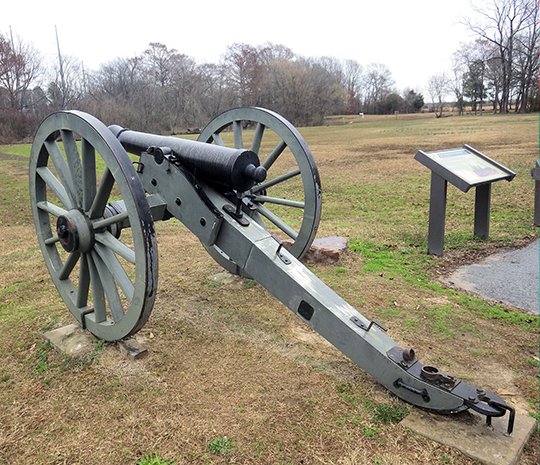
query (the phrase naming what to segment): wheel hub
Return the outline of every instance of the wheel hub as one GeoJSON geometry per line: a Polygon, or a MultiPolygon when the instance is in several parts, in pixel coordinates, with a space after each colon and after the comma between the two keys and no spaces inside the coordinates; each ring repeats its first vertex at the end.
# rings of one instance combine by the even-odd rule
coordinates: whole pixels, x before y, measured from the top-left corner
{"type": "Polygon", "coordinates": [[[94,232],[90,221],[86,215],[80,210],[71,210],[66,214],[58,217],[56,227],[59,241],[64,250],[70,253],[75,252],[87,252],[94,246],[94,232]]]}

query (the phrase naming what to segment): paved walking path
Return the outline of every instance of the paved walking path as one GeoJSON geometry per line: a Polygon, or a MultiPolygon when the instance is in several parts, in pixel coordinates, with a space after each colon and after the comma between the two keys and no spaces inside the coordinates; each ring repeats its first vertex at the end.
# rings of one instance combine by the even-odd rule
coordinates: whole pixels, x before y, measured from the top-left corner
{"type": "Polygon", "coordinates": [[[497,301],[523,309],[531,313],[539,313],[539,239],[523,248],[494,254],[478,263],[461,267],[448,277],[448,282],[462,289],[475,293],[485,298],[497,301]]]}

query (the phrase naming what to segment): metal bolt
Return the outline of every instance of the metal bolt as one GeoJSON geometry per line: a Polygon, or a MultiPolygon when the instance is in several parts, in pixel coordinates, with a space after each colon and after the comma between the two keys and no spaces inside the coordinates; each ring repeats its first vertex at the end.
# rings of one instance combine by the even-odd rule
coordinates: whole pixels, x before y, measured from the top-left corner
{"type": "Polygon", "coordinates": [[[69,232],[67,227],[65,224],[61,224],[58,229],[58,237],[61,239],[65,239],[69,236],[69,232]]]}

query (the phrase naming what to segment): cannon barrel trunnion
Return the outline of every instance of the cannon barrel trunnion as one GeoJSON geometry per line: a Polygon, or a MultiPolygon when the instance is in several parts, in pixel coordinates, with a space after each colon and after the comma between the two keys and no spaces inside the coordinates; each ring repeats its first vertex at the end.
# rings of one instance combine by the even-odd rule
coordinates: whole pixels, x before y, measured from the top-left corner
{"type": "Polygon", "coordinates": [[[309,148],[297,130],[282,117],[268,110],[252,107],[228,110],[211,121],[196,141],[136,132],[114,125],[108,128],[94,117],[78,111],[65,111],[52,114],[44,120],[36,132],[30,160],[30,195],[38,241],[51,277],[67,307],[82,327],[105,340],[119,340],[140,330],[150,315],[157,289],[157,247],[153,222],[176,217],[198,238],[212,257],[227,270],[256,280],[301,319],[397,396],[412,404],[441,413],[457,413],[470,408],[486,416],[488,422],[509,412],[508,433],[513,430],[514,410],[495,394],[484,391],[420,362],[413,349],[400,348],[389,336],[381,323],[367,319],[320,280],[299,261],[314,239],[320,218],[321,194],[319,175],[309,148]],[[253,129],[247,144],[247,126],[253,129]],[[132,162],[126,151],[139,157],[132,162]]]}

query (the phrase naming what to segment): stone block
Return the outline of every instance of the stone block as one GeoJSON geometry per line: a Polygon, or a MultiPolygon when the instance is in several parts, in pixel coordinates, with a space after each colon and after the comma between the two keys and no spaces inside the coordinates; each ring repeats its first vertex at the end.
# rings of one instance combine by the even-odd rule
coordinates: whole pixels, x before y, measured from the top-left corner
{"type": "Polygon", "coordinates": [[[89,355],[92,351],[94,347],[93,342],[95,339],[91,334],[83,330],[76,324],[71,324],[44,333],[44,337],[60,352],[65,355],[74,358],[83,358],[89,355]]]}
{"type": "Polygon", "coordinates": [[[333,236],[331,237],[327,237],[315,239],[312,245],[301,261],[308,263],[328,263],[326,264],[336,263],[347,249],[347,243],[348,239],[344,237],[333,236]]]}

